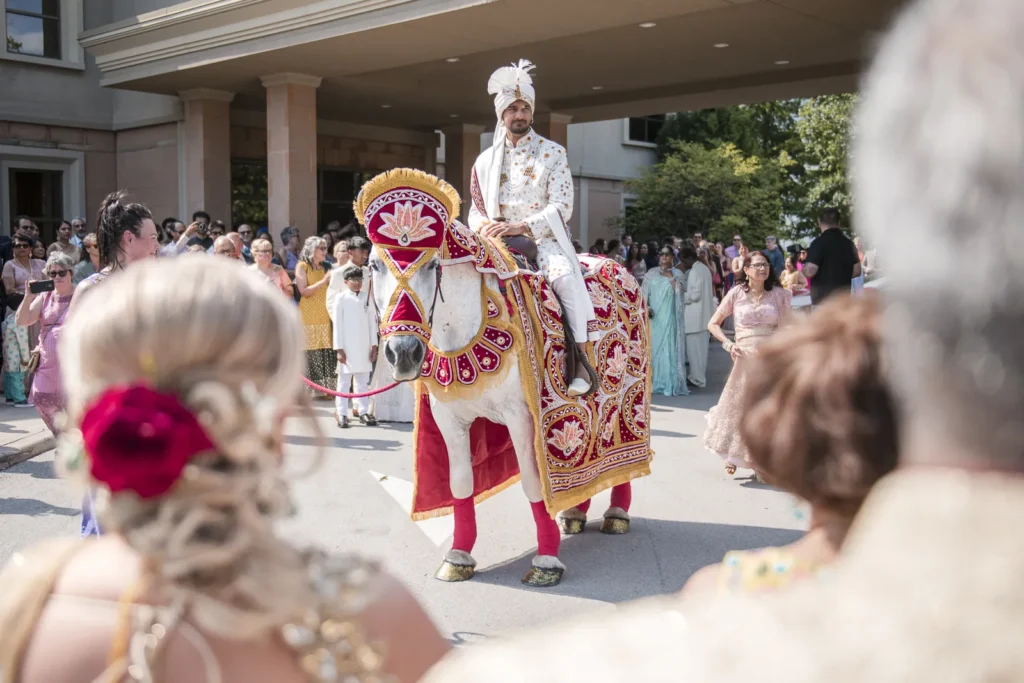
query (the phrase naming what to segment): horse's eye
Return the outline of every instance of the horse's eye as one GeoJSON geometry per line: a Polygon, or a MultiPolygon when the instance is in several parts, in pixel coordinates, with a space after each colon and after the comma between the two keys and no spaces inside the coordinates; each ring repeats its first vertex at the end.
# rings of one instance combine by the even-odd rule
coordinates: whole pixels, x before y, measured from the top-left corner
{"type": "Polygon", "coordinates": [[[375,261],[371,261],[368,265],[368,266],[371,271],[378,272],[379,268],[376,262],[375,261]]]}

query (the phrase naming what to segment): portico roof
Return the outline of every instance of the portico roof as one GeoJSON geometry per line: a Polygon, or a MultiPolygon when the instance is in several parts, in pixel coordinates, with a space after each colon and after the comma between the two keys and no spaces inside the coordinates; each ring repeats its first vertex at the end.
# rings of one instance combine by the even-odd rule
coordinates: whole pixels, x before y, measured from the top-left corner
{"type": "Polygon", "coordinates": [[[235,107],[262,109],[266,100],[260,77],[285,71],[322,77],[317,99],[319,117],[360,123],[429,129],[457,122],[491,124],[494,116],[485,82],[494,68],[524,57],[534,62],[539,112],[552,111],[570,115],[577,122],[738,103],[854,90],[875,34],[885,26],[901,0],[350,0],[315,2],[296,0],[196,0],[83,33],[80,43],[96,57],[105,85],[169,95],[201,87],[235,92],[235,107]]]}

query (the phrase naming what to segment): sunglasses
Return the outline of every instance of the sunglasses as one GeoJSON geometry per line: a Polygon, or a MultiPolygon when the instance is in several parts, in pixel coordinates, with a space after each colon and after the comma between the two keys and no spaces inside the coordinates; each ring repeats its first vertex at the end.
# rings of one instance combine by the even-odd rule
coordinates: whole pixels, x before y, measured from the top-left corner
{"type": "Polygon", "coordinates": [[[53,279],[61,278],[69,274],[69,271],[64,269],[57,270],[48,271],[47,275],[53,279]]]}
{"type": "Polygon", "coordinates": [[[15,243],[13,247],[15,249],[30,249],[32,248],[30,244],[16,243],[15,243]]]}

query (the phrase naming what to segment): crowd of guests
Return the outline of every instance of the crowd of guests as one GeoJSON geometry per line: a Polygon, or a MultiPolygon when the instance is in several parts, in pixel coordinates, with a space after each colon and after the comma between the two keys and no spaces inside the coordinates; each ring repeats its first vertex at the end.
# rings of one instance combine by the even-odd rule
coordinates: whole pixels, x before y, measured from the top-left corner
{"type": "MultiPolygon", "coordinates": [[[[336,391],[366,393],[376,358],[376,325],[367,315],[358,320],[350,314],[343,325],[356,329],[334,331],[334,305],[338,294],[353,291],[353,283],[365,276],[370,244],[353,224],[329,223],[325,232],[301,242],[296,227],[283,228],[277,249],[270,231],[243,223],[230,232],[225,224],[201,210],[194,212],[188,226],[173,216],[156,225],[147,213],[145,220],[153,224],[152,239],[147,241],[148,256],[169,258],[188,253],[203,253],[239,261],[262,276],[298,305],[306,340],[306,378],[318,385],[336,391]],[[346,338],[374,339],[363,354],[338,346],[346,338]]],[[[4,392],[7,403],[19,407],[36,407],[48,426],[56,433],[55,417],[61,410],[59,379],[56,362],[57,341],[75,288],[82,283],[106,277],[115,262],[111,242],[102,246],[103,235],[117,222],[110,214],[128,200],[121,194],[109,196],[100,211],[96,229],[81,219],[60,222],[54,242],[44,249],[39,240],[39,227],[27,216],[17,218],[13,239],[0,242],[2,265],[3,350],[4,392]],[[42,286],[48,291],[31,291],[42,286]]],[[[403,394],[380,401],[388,420],[412,421],[413,399],[403,394]]],[[[357,400],[355,417],[365,425],[377,424],[368,400],[357,400]]],[[[335,401],[338,426],[349,427],[349,401],[340,397],[335,401]]],[[[363,292],[361,302],[365,310],[372,313],[363,292]]],[[[314,390],[314,396],[327,396],[314,390]]]]}

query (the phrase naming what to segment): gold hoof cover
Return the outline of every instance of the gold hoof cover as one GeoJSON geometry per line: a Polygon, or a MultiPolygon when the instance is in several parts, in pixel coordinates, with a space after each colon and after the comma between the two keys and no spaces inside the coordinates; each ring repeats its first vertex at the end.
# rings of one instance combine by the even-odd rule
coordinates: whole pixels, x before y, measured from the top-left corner
{"type": "Polygon", "coordinates": [[[601,533],[612,535],[621,535],[629,533],[630,529],[630,520],[612,517],[605,518],[601,528],[601,533]]]}
{"type": "Polygon", "coordinates": [[[570,535],[575,535],[583,533],[585,530],[585,525],[586,521],[582,519],[570,518],[558,518],[558,524],[560,529],[563,534],[570,535]]]}
{"type": "Polygon", "coordinates": [[[523,584],[533,587],[552,587],[557,586],[560,582],[565,569],[560,568],[547,568],[531,567],[522,580],[523,584]]]}
{"type": "Polygon", "coordinates": [[[458,565],[445,560],[435,574],[436,579],[446,582],[460,582],[469,580],[475,575],[475,567],[468,565],[458,565]]]}

